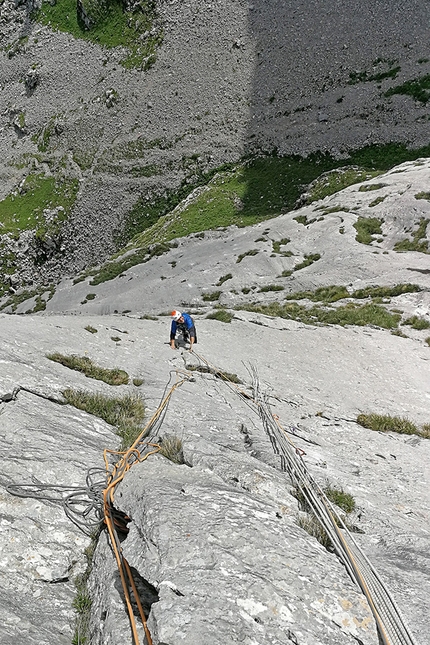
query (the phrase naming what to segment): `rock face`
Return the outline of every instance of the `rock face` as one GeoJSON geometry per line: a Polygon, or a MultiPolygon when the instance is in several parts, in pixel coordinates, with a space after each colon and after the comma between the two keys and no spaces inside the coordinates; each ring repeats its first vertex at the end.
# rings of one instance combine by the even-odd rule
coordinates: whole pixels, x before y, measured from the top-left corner
{"type": "MultiPolygon", "coordinates": [[[[372,285],[391,286],[397,283],[415,283],[424,291],[402,295],[396,301],[400,308],[411,315],[429,315],[429,290],[428,255],[420,252],[398,252],[393,250],[398,242],[412,241],[421,224],[423,246],[430,243],[430,202],[427,191],[430,172],[429,160],[406,163],[374,179],[351,186],[322,200],[251,227],[212,231],[177,240],[178,246],[161,255],[121,273],[119,277],[94,286],[90,278],[77,284],[65,279],[47,304],[47,311],[56,312],[107,314],[126,311],[135,314],[158,314],[179,306],[201,310],[208,307],[207,294],[220,293],[215,303],[230,307],[255,302],[267,303],[295,292],[333,285],[346,285],[351,292],[372,285]],[[368,245],[357,241],[357,220],[379,219],[381,232],[370,237],[368,245]],[[306,258],[316,258],[298,269],[306,258]],[[269,285],[281,291],[264,291],[269,285]]],[[[32,309],[27,301],[17,307],[19,313],[32,309]]]]}
{"type": "Polygon", "coordinates": [[[424,93],[419,100],[407,94],[386,94],[408,82],[417,83],[429,73],[427,44],[428,6],[418,0],[385,3],[368,0],[361,2],[287,2],[283,0],[212,2],[203,11],[198,0],[156,2],[164,39],[150,70],[128,70],[120,65],[121,50],[107,50],[40,25],[30,15],[33,4],[3,2],[0,8],[0,88],[0,200],[13,191],[25,175],[36,172],[79,180],[80,190],[68,223],[63,226],[64,249],[54,261],[30,267],[25,279],[53,280],[106,258],[115,248],[114,234],[139,198],[151,200],[213,168],[257,152],[277,150],[282,154],[306,155],[318,149],[342,157],[353,147],[397,141],[416,147],[429,144],[429,128],[424,93]],[[25,125],[9,122],[9,110],[16,109],[25,125]]]}
{"type": "MultiPolygon", "coordinates": [[[[295,213],[307,219],[301,224],[289,214],[250,229],[215,232],[203,240],[182,240],[179,247],[96,288],[96,296],[79,305],[90,285],[64,283],[49,303],[51,312],[32,316],[0,315],[2,370],[0,381],[2,452],[1,543],[3,570],[0,610],[2,644],[70,643],[74,628],[74,580],[86,567],[83,550],[90,542],[66,517],[60,504],[38,498],[12,496],[7,485],[24,483],[84,486],[88,467],[103,468],[102,449],[118,447],[112,428],[98,418],[61,404],[65,387],[109,394],[142,393],[150,419],[177,376],[186,380],[175,390],[150,439],[162,448],[173,438],[181,443],[179,464],[159,452],[134,465],[114,492],[114,506],[130,520],[121,547],[135,577],[154,645],[245,643],[249,645],[278,644],[377,645],[379,639],[368,603],[337,558],[303,528],[304,513],[251,401],[250,373],[255,367],[272,409],[317,482],[352,494],[357,508],[349,519],[356,541],[377,570],[404,615],[417,645],[424,645],[429,631],[427,604],[430,589],[428,520],[430,512],[430,441],[420,436],[375,432],[357,424],[357,414],[371,412],[409,418],[419,426],[429,423],[430,363],[426,329],[408,331],[408,339],[374,327],[316,326],[237,309],[230,324],[204,318],[204,310],[195,315],[199,338],[194,353],[169,348],[169,318],[141,319],[142,314],[177,305],[188,289],[212,290],[223,272],[237,266],[233,291],[222,286],[222,303],[240,302],[239,288],[275,281],[294,256],[273,253],[273,242],[289,236],[299,260],[316,251],[322,258],[288,276],[290,291],[347,283],[355,289],[372,284],[391,286],[407,281],[411,273],[421,290],[397,296],[384,306],[429,320],[427,253],[393,251],[393,245],[416,229],[416,222],[427,218],[428,199],[420,197],[428,172],[428,161],[419,164],[407,164],[379,178],[385,200],[371,207],[369,191],[353,187],[295,213]],[[144,385],[108,386],[46,359],[47,352],[85,356],[104,368],[120,367],[144,385]],[[350,206],[359,204],[359,212],[381,215],[386,236],[365,246],[355,240],[357,215],[350,206]],[[251,247],[264,231],[261,251],[237,263],[237,257],[251,247]],[[240,384],[233,385],[214,375],[215,366],[240,384]],[[162,279],[168,265],[171,270],[171,288],[162,279]],[[130,314],[111,314],[119,302],[130,314]]],[[[116,565],[106,532],[102,532],[95,552],[87,588],[92,600],[87,637],[92,645],[133,642],[116,565]]],[[[254,294],[262,303],[276,300],[276,292],[254,294]]],[[[137,625],[140,641],[145,643],[142,625],[137,625]]]]}

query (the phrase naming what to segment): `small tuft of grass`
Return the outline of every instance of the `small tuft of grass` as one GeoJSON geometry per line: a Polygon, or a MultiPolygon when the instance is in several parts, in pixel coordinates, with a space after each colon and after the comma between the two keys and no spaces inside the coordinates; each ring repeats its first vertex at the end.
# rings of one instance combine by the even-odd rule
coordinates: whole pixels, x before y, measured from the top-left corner
{"type": "Polygon", "coordinates": [[[234,314],[224,309],[219,309],[215,312],[211,313],[206,316],[207,319],[212,319],[220,321],[226,323],[231,323],[232,319],[234,318],[234,314]]]}
{"type": "Polygon", "coordinates": [[[142,378],[133,378],[132,382],[134,386],[139,387],[144,384],[144,379],[142,378]]]}
{"type": "Polygon", "coordinates": [[[45,355],[48,359],[61,364],[71,369],[84,373],[87,377],[102,381],[110,385],[119,385],[126,384],[130,381],[127,372],[118,368],[108,369],[99,367],[92,363],[91,359],[85,356],[81,357],[72,355],[70,356],[65,356],[59,353],[45,355]]]}
{"type": "Polygon", "coordinates": [[[221,276],[216,284],[216,286],[220,286],[225,282],[233,278],[233,275],[230,273],[223,276],[221,276]]]}
{"type": "Polygon", "coordinates": [[[210,292],[203,294],[202,293],[202,297],[203,301],[208,302],[218,301],[222,293],[222,291],[218,290],[219,291],[210,292]]]}
{"type": "MultiPolygon", "coordinates": [[[[380,297],[381,298],[386,298],[395,297],[407,293],[420,292],[422,289],[418,285],[409,283],[401,283],[391,287],[373,286],[369,286],[352,292],[351,298],[362,299],[369,297],[374,298],[380,297]]],[[[402,312],[394,312],[398,314],[402,312]]]]}
{"type": "Polygon", "coordinates": [[[425,343],[429,346],[430,346],[430,336],[425,339],[425,343]]]}
{"type": "Polygon", "coordinates": [[[390,88],[385,92],[384,96],[389,97],[395,94],[407,95],[411,97],[415,100],[424,104],[426,104],[430,98],[430,75],[425,75],[419,78],[407,81],[400,85],[390,88]]]}
{"type": "MultiPolygon", "coordinates": [[[[280,247],[286,245],[291,241],[290,238],[281,238],[283,239],[277,241],[273,240],[272,241],[272,252],[277,254],[281,254],[281,251],[280,247]]],[[[283,256],[285,254],[283,253],[282,253],[283,256]]],[[[290,255],[290,253],[287,254],[290,255]]]]}
{"type": "Polygon", "coordinates": [[[258,291],[259,293],[275,291],[282,291],[284,290],[284,286],[280,285],[272,284],[264,286],[262,286],[258,291]]]}
{"type": "Polygon", "coordinates": [[[340,508],[346,513],[350,513],[354,511],[356,507],[355,501],[352,495],[345,492],[342,488],[338,489],[328,484],[324,489],[324,493],[330,501],[340,508]]]}
{"type": "Polygon", "coordinates": [[[313,291],[305,291],[288,294],[285,298],[287,300],[293,300],[308,299],[317,302],[332,303],[342,299],[350,297],[350,294],[345,286],[337,285],[332,285],[325,287],[320,287],[313,291]]]}
{"type": "Polygon", "coordinates": [[[381,225],[383,222],[383,220],[378,218],[367,218],[359,216],[357,220],[353,225],[357,232],[357,234],[355,238],[357,242],[368,245],[374,240],[373,236],[377,234],[381,235],[382,233],[381,225]]]}
{"type": "Polygon", "coordinates": [[[116,427],[116,432],[122,439],[121,450],[124,450],[133,444],[142,431],[142,427],[140,425],[144,419],[145,409],[143,400],[138,395],[125,395],[121,397],[113,397],[107,396],[101,393],[93,393],[79,390],[67,389],[62,392],[66,403],[95,416],[101,418],[111,425],[116,427]]]}
{"type": "MultiPolygon", "coordinates": [[[[155,316],[149,314],[145,314],[140,317],[141,320],[153,320],[155,321],[159,319],[155,316]]],[[[168,314],[164,314],[162,315],[166,315],[168,314]]]]}
{"type": "Polygon", "coordinates": [[[403,321],[402,324],[405,325],[411,326],[413,329],[418,330],[422,330],[430,328],[430,322],[418,316],[414,315],[414,316],[408,318],[403,321]]]}
{"type": "Polygon", "coordinates": [[[98,330],[90,325],[89,325],[85,327],[85,331],[86,330],[91,333],[93,334],[98,332],[98,330]]]}
{"type": "Polygon", "coordinates": [[[397,417],[388,415],[383,415],[372,413],[370,414],[360,414],[357,418],[357,423],[364,427],[375,431],[384,432],[393,432],[410,435],[419,433],[417,426],[406,418],[397,417]]]}
{"type": "Polygon", "coordinates": [[[121,338],[116,336],[112,336],[114,337],[111,337],[111,340],[115,342],[120,342],[121,340],[121,338]]]}
{"type": "Polygon", "coordinates": [[[300,270],[309,266],[321,258],[320,254],[316,253],[316,254],[305,255],[303,261],[294,266],[294,271],[296,271],[300,270]]]}
{"type": "Polygon", "coordinates": [[[368,192],[378,190],[383,188],[387,186],[387,184],[380,183],[378,184],[372,184],[362,185],[358,188],[359,192],[368,192]]]}
{"type": "Polygon", "coordinates": [[[161,446],[159,453],[174,463],[179,464],[184,464],[183,445],[183,441],[178,437],[173,435],[169,436],[169,435],[162,438],[159,442],[161,446]]]}
{"type": "Polygon", "coordinates": [[[236,261],[236,263],[240,263],[245,257],[249,256],[253,256],[257,254],[258,253],[258,249],[252,249],[240,255],[239,255],[236,261]]]}
{"type": "Polygon", "coordinates": [[[394,250],[399,252],[410,251],[416,251],[424,253],[428,253],[429,251],[428,242],[426,238],[426,233],[428,224],[430,221],[430,219],[421,218],[416,231],[413,232],[412,240],[406,239],[402,240],[398,242],[394,245],[394,250]]]}
{"type": "Polygon", "coordinates": [[[333,546],[332,541],[323,527],[320,523],[313,515],[307,514],[302,514],[298,516],[297,521],[298,526],[306,531],[310,535],[316,538],[318,542],[328,550],[333,551],[333,546]]]}

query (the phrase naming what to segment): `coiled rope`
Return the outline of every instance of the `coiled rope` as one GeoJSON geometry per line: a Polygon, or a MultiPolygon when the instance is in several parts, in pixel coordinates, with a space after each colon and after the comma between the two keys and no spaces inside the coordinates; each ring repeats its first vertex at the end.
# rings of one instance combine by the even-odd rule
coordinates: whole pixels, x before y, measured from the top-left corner
{"type": "Polygon", "coordinates": [[[169,380],[165,387],[160,404],[130,448],[125,451],[117,451],[105,449],[103,453],[105,468],[89,468],[86,477],[86,486],[72,486],[53,484],[45,484],[33,476],[31,483],[11,484],[6,485],[6,489],[10,494],[20,497],[30,497],[61,504],[67,516],[87,535],[93,536],[103,523],[106,525],[112,548],[118,567],[129,618],[133,641],[133,645],[139,645],[139,636],[132,604],[132,595],[136,604],[143,627],[147,645],[152,645],[152,639],[146,623],[146,618],[129,564],[123,555],[118,530],[123,528],[118,520],[119,515],[114,506],[114,495],[116,487],[135,463],[140,463],[159,451],[161,447],[157,444],[144,440],[150,435],[155,436],[163,421],[171,398],[175,390],[192,377],[190,373],[177,370],[170,374],[169,380]],[[170,386],[173,374],[175,374],[175,382],[170,386]]]}
{"type": "Polygon", "coordinates": [[[252,397],[244,390],[226,378],[224,373],[202,356],[193,351],[194,356],[216,373],[223,374],[222,380],[231,389],[250,407],[258,414],[275,452],[280,457],[282,469],[287,472],[293,485],[299,490],[315,517],[321,525],[331,541],[334,549],[353,581],[357,583],[366,597],[375,619],[378,631],[383,645],[417,645],[400,611],[380,577],[351,534],[343,520],[308,470],[303,458],[303,452],[293,444],[276,416],[270,410],[267,393],[262,392],[257,370],[253,366],[249,369],[252,379],[252,397]]]}

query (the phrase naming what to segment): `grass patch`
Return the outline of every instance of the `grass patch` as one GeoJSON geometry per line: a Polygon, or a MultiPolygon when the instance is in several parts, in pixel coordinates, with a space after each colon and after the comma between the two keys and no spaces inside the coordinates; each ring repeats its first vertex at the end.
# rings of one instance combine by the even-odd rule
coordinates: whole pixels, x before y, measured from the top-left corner
{"type": "Polygon", "coordinates": [[[379,234],[380,236],[382,233],[381,224],[383,223],[383,219],[373,218],[367,218],[359,216],[357,220],[353,225],[357,232],[357,234],[355,238],[357,242],[368,245],[371,244],[374,239],[373,235],[379,234]]]}
{"type": "Polygon", "coordinates": [[[430,337],[428,337],[425,339],[425,343],[429,346],[430,346],[430,337]]]}
{"type": "Polygon", "coordinates": [[[207,319],[212,319],[220,321],[226,323],[230,323],[233,318],[234,318],[234,314],[224,309],[219,309],[216,311],[211,313],[206,316],[207,319]]]}
{"type": "Polygon", "coordinates": [[[324,325],[350,325],[365,326],[370,325],[388,329],[392,329],[397,328],[401,316],[398,314],[393,314],[389,312],[383,307],[372,303],[359,306],[353,303],[334,309],[327,309],[316,306],[309,308],[294,303],[282,304],[276,302],[265,305],[238,305],[237,309],[245,310],[286,319],[296,320],[311,325],[323,324],[324,325]]]}
{"type": "MultiPolygon", "coordinates": [[[[369,297],[374,298],[380,297],[381,298],[386,298],[395,297],[407,293],[420,292],[422,289],[418,285],[409,283],[401,283],[391,287],[371,286],[356,290],[351,293],[351,298],[362,299],[369,297]]],[[[393,313],[401,313],[395,311],[393,313]]]]}
{"type": "Polygon", "coordinates": [[[271,284],[270,285],[262,286],[258,291],[259,293],[275,291],[283,291],[284,289],[285,288],[281,285],[271,284]]]}
{"type": "Polygon", "coordinates": [[[157,49],[161,45],[163,38],[163,33],[161,29],[153,27],[156,14],[156,4],[154,0],[141,0],[133,5],[133,11],[124,11],[122,2],[115,0],[104,3],[100,3],[90,0],[84,4],[92,19],[93,23],[89,30],[83,28],[78,21],[75,0],[59,0],[54,5],[44,2],[40,10],[35,13],[36,20],[54,29],[72,34],[75,38],[90,41],[108,49],[120,47],[125,49],[126,54],[120,61],[123,66],[127,68],[137,67],[143,69],[147,69],[154,63],[157,49]]]}
{"type": "Polygon", "coordinates": [[[206,293],[202,295],[202,297],[203,301],[208,302],[218,301],[222,293],[222,291],[213,291],[215,292],[206,293]]]}
{"type": "Polygon", "coordinates": [[[252,249],[239,255],[236,261],[236,263],[240,263],[245,257],[249,256],[253,256],[257,254],[258,253],[258,249],[252,249]]]}
{"type": "Polygon", "coordinates": [[[330,286],[317,288],[315,291],[302,291],[289,294],[284,298],[287,300],[293,300],[308,299],[317,302],[332,303],[342,299],[350,297],[350,294],[345,286],[331,285],[330,286]]]}
{"type": "Polygon", "coordinates": [[[144,384],[144,379],[135,377],[137,378],[133,378],[132,382],[134,386],[139,387],[144,384]]]}
{"type": "Polygon", "coordinates": [[[98,330],[90,325],[89,325],[85,327],[85,331],[86,330],[91,333],[93,334],[98,332],[98,330]]]}
{"type": "Polygon", "coordinates": [[[402,324],[405,325],[411,326],[413,329],[418,330],[422,330],[430,328],[430,322],[425,319],[415,315],[413,316],[408,318],[403,321],[402,324]]]}
{"type": "Polygon", "coordinates": [[[378,190],[383,188],[387,186],[387,184],[377,183],[379,184],[369,184],[363,185],[358,188],[359,192],[368,192],[378,190]]]}
{"type": "Polygon", "coordinates": [[[380,196],[376,198],[376,199],[369,203],[369,207],[374,207],[378,205],[384,201],[385,200],[387,196],[380,196]]]}
{"type": "Polygon", "coordinates": [[[183,444],[182,440],[178,437],[173,435],[164,437],[158,441],[161,447],[159,453],[174,463],[179,464],[184,464],[183,444]]]}
{"type": "Polygon", "coordinates": [[[352,495],[345,492],[342,488],[340,489],[334,487],[329,484],[324,488],[324,493],[330,501],[340,508],[346,513],[350,513],[354,511],[356,507],[355,501],[352,495]]]}
{"type": "Polygon", "coordinates": [[[297,522],[298,526],[307,532],[311,536],[316,538],[318,542],[328,550],[332,550],[333,546],[332,542],[327,533],[323,527],[317,519],[312,515],[306,514],[308,515],[301,515],[297,518],[297,522]]]}
{"type": "Polygon", "coordinates": [[[295,265],[293,270],[296,271],[300,270],[309,266],[321,258],[321,254],[309,254],[311,255],[306,255],[304,256],[304,260],[296,265],[295,265]]]}
{"type": "Polygon", "coordinates": [[[394,246],[394,250],[399,252],[410,251],[416,251],[424,253],[429,253],[428,242],[426,236],[427,227],[430,219],[421,218],[417,230],[413,234],[413,240],[405,239],[396,243],[394,246]]]}
{"type": "Polygon", "coordinates": [[[419,433],[417,426],[407,419],[388,415],[382,415],[371,413],[373,414],[360,414],[357,418],[357,423],[364,427],[375,431],[384,432],[393,432],[410,435],[419,433]]]}
{"type": "Polygon", "coordinates": [[[430,192],[421,192],[417,194],[416,193],[415,198],[418,200],[422,199],[430,201],[430,192]]]}
{"type": "Polygon", "coordinates": [[[84,373],[87,377],[102,381],[110,385],[118,385],[127,384],[129,381],[129,377],[126,371],[117,368],[111,369],[107,369],[99,367],[92,363],[91,359],[85,356],[81,357],[70,355],[72,356],[65,356],[59,353],[47,354],[47,358],[55,362],[62,364],[70,369],[84,373]]]}
{"type": "Polygon", "coordinates": [[[419,102],[426,104],[430,97],[430,75],[426,75],[416,79],[407,81],[402,84],[389,89],[385,92],[384,96],[389,97],[397,94],[409,96],[419,102]]]}
{"type": "Polygon", "coordinates": [[[178,244],[174,243],[166,244],[163,243],[137,250],[120,260],[107,262],[100,270],[92,273],[93,277],[89,285],[96,285],[113,279],[122,274],[123,272],[136,265],[145,263],[151,260],[152,258],[157,257],[167,252],[172,248],[176,248],[178,244]]]}
{"type": "Polygon", "coordinates": [[[128,447],[133,444],[142,431],[142,427],[140,425],[144,419],[145,409],[143,401],[139,396],[133,395],[125,395],[121,397],[112,397],[99,393],[92,393],[84,391],[78,391],[71,389],[65,389],[63,393],[66,403],[95,416],[101,418],[111,425],[116,427],[116,432],[122,439],[121,450],[124,450],[128,447]]]}
{"type": "MultiPolygon", "coordinates": [[[[366,169],[355,167],[342,167],[327,172],[313,182],[305,195],[303,205],[308,205],[313,202],[321,200],[328,196],[340,191],[349,186],[363,181],[367,181],[372,178],[381,174],[382,170],[376,170],[370,171],[366,169]]],[[[347,212],[348,208],[334,207],[336,210],[321,208],[325,213],[341,211],[347,212]]]]}
{"type": "Polygon", "coordinates": [[[53,177],[47,177],[43,174],[33,174],[27,176],[19,191],[9,195],[0,202],[0,222],[2,223],[1,234],[9,234],[17,240],[22,231],[35,229],[36,237],[42,241],[47,235],[52,236],[58,233],[60,225],[68,216],[75,202],[79,185],[77,180],[66,180],[58,181],[53,177]],[[60,207],[53,221],[47,223],[44,214],[45,209],[52,209],[60,207]]]}
{"type": "MultiPolygon", "coordinates": [[[[291,241],[290,238],[281,238],[283,239],[277,241],[273,240],[272,241],[272,252],[276,254],[280,254],[285,255],[281,251],[280,247],[286,245],[291,241]]],[[[290,256],[291,252],[287,254],[290,256]]]]}
{"type": "Polygon", "coordinates": [[[223,276],[221,276],[216,284],[216,286],[220,286],[225,282],[233,278],[233,275],[230,273],[223,276]]]}

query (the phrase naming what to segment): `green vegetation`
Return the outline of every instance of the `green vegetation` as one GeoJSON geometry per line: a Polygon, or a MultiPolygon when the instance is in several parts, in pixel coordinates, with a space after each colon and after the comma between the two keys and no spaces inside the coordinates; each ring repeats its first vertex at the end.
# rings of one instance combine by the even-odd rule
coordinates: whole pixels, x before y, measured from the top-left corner
{"type": "Polygon", "coordinates": [[[374,241],[373,235],[382,234],[381,224],[383,223],[383,220],[376,218],[367,218],[359,216],[357,220],[353,225],[357,232],[357,234],[355,238],[357,242],[368,245],[374,241]]]}
{"type": "MultiPolygon", "coordinates": [[[[355,167],[341,167],[325,173],[314,181],[311,186],[304,202],[304,205],[308,205],[315,201],[321,200],[351,185],[365,181],[379,175],[382,171],[378,169],[372,170],[355,167]]],[[[325,212],[348,211],[348,208],[336,207],[336,210],[326,209],[321,207],[325,212]]]]}
{"type": "MultiPolygon", "coordinates": [[[[374,298],[378,297],[381,298],[386,298],[395,297],[407,293],[420,292],[422,289],[418,285],[409,283],[401,283],[391,287],[371,286],[356,290],[351,293],[351,297],[354,298],[361,299],[369,297],[374,298]]],[[[397,311],[393,313],[402,313],[397,311]]]]}
{"type": "Polygon", "coordinates": [[[144,404],[142,400],[139,396],[129,395],[125,395],[121,397],[110,397],[100,393],[93,393],[82,391],[78,391],[71,389],[67,389],[63,391],[63,395],[67,403],[75,407],[88,413],[101,418],[117,429],[117,433],[122,439],[121,451],[132,445],[142,432],[141,424],[143,420],[145,412],[144,404]]]}
{"type": "Polygon", "coordinates": [[[328,325],[355,325],[362,326],[371,325],[381,327],[387,329],[393,329],[397,327],[401,316],[398,314],[393,314],[387,311],[384,307],[371,303],[360,306],[354,303],[348,303],[347,305],[333,309],[328,309],[316,306],[309,308],[293,303],[281,304],[276,302],[264,305],[259,304],[239,305],[235,308],[288,319],[296,320],[311,325],[321,324],[328,325]]]}
{"type": "MultiPolygon", "coordinates": [[[[44,310],[46,307],[46,302],[54,295],[55,289],[54,285],[50,285],[49,287],[43,286],[36,290],[30,291],[25,290],[17,294],[12,296],[0,306],[0,311],[1,311],[11,306],[13,313],[17,310],[18,306],[24,302],[33,298],[35,299],[35,303],[32,308],[25,312],[26,314],[35,313],[44,310]],[[44,299],[41,297],[48,291],[48,298],[44,299]]],[[[7,289],[6,285],[0,285],[0,295],[6,291],[7,289]]],[[[0,268],[1,266],[1,260],[0,262],[0,268]]]]}
{"type": "Polygon", "coordinates": [[[430,346],[430,337],[427,337],[425,340],[426,344],[430,346]]]}
{"type": "MultiPolygon", "coordinates": [[[[303,192],[303,188],[328,171],[347,165],[357,167],[366,174],[364,178],[368,180],[402,162],[430,156],[430,146],[410,151],[402,144],[389,144],[382,146],[370,146],[351,152],[349,159],[337,160],[326,154],[314,154],[304,159],[297,156],[284,157],[268,156],[249,159],[234,166],[230,164],[203,174],[197,158],[188,160],[184,168],[186,176],[181,186],[149,199],[147,192],[139,197],[127,216],[127,223],[117,234],[116,241],[118,249],[128,243],[116,257],[127,251],[135,251],[130,257],[119,260],[112,259],[99,273],[101,281],[112,279],[131,266],[148,260],[148,250],[157,245],[165,245],[175,238],[193,234],[202,234],[206,230],[233,225],[244,226],[254,224],[292,210],[303,192]],[[183,202],[197,187],[201,187],[186,206],[183,202]]],[[[140,139],[115,150],[115,158],[143,158],[149,148],[166,149],[174,145],[175,141],[154,140],[146,141],[140,139]]],[[[345,185],[330,181],[325,187],[326,194],[331,194],[345,185]]],[[[345,169],[341,175],[356,182],[364,179],[355,169],[351,175],[345,169]]]]}
{"type": "Polygon", "coordinates": [[[283,239],[277,241],[273,240],[272,241],[272,252],[276,254],[289,255],[287,256],[291,255],[291,252],[281,252],[281,251],[280,247],[286,245],[291,241],[290,238],[281,238],[283,239]]]}
{"type": "Polygon", "coordinates": [[[328,550],[332,551],[333,546],[332,542],[327,533],[321,524],[314,515],[306,513],[298,516],[297,521],[298,526],[304,530],[310,535],[318,540],[318,542],[328,550]]]}
{"type": "Polygon", "coordinates": [[[420,433],[416,425],[407,419],[388,415],[382,415],[371,413],[373,414],[360,414],[357,418],[357,423],[364,427],[375,431],[384,432],[394,432],[402,434],[420,434],[420,433]]]}
{"type": "Polygon", "coordinates": [[[117,368],[109,369],[101,368],[92,363],[91,359],[85,356],[81,357],[73,356],[65,356],[59,353],[47,354],[47,358],[51,360],[59,363],[71,369],[84,373],[87,377],[102,381],[110,385],[118,385],[127,384],[129,381],[129,377],[126,372],[117,368]]]}
{"type": "Polygon", "coordinates": [[[169,244],[157,244],[151,247],[146,247],[138,250],[122,259],[115,261],[115,260],[107,262],[100,270],[89,274],[94,276],[93,277],[89,285],[96,285],[113,279],[135,265],[147,262],[153,258],[161,255],[167,252],[172,248],[177,247],[177,243],[171,243],[169,244]]]}
{"type": "Polygon", "coordinates": [[[350,297],[350,294],[345,286],[331,285],[330,286],[317,288],[315,291],[304,291],[288,294],[285,299],[288,300],[293,300],[308,299],[316,302],[318,301],[326,303],[332,303],[342,299],[350,297]]]}
{"type": "Polygon", "coordinates": [[[91,543],[84,551],[86,559],[86,570],[75,578],[76,594],[74,599],[72,605],[76,612],[75,623],[75,632],[72,641],[72,645],[85,645],[89,639],[89,626],[92,602],[88,588],[88,580],[91,573],[94,554],[96,548],[100,530],[96,530],[91,533],[91,543]]]}
{"type": "Polygon", "coordinates": [[[184,464],[183,446],[183,442],[179,437],[173,436],[167,436],[162,438],[159,442],[161,447],[159,453],[174,463],[179,464],[184,464]]]}
{"type": "Polygon", "coordinates": [[[397,94],[410,96],[417,101],[426,104],[430,97],[430,75],[426,75],[415,80],[411,80],[387,90],[384,95],[387,97],[397,94]]]}
{"type": "Polygon", "coordinates": [[[236,263],[240,263],[245,257],[249,256],[253,256],[257,254],[258,252],[258,250],[257,249],[253,249],[239,255],[236,261],[236,263]]]}
{"type": "Polygon", "coordinates": [[[430,322],[425,319],[415,315],[411,317],[404,320],[402,324],[405,325],[411,326],[413,329],[418,330],[422,330],[430,328],[430,322]]]}
{"type": "Polygon", "coordinates": [[[426,200],[430,200],[430,192],[420,192],[415,195],[415,198],[418,200],[422,199],[426,200]]]}
{"type": "Polygon", "coordinates": [[[90,325],[89,325],[85,327],[85,331],[86,330],[91,333],[93,333],[93,334],[98,332],[98,330],[90,325]]]}
{"type": "Polygon", "coordinates": [[[222,293],[221,291],[213,291],[215,292],[206,293],[202,295],[203,302],[204,301],[208,302],[212,302],[218,300],[219,300],[220,297],[222,293]]]}
{"type": "Polygon", "coordinates": [[[293,270],[296,271],[300,270],[309,266],[321,258],[321,254],[309,254],[311,255],[306,255],[304,256],[304,260],[296,265],[295,265],[293,270]]]}
{"type": "Polygon", "coordinates": [[[265,292],[276,291],[280,291],[284,290],[284,286],[280,285],[272,284],[264,286],[263,286],[257,291],[260,293],[265,292]]]}
{"type": "Polygon", "coordinates": [[[17,239],[22,231],[34,229],[39,239],[43,239],[46,235],[54,235],[58,230],[61,222],[67,218],[76,199],[78,184],[78,180],[64,180],[58,181],[53,177],[48,177],[43,174],[29,174],[18,191],[11,194],[0,202],[0,221],[3,225],[1,230],[2,234],[8,233],[17,239]],[[54,222],[47,225],[43,213],[44,209],[52,209],[61,206],[54,222]]]}
{"type": "Polygon", "coordinates": [[[386,196],[382,196],[378,197],[370,203],[369,202],[369,207],[374,207],[378,205],[383,202],[386,198],[386,196]]]}
{"type": "Polygon", "coordinates": [[[358,188],[359,192],[368,192],[381,189],[387,186],[388,185],[384,184],[378,183],[380,184],[369,184],[363,185],[358,188]]]}
{"type": "Polygon", "coordinates": [[[153,27],[156,10],[156,4],[154,0],[139,0],[133,7],[133,11],[124,11],[123,4],[118,0],[110,0],[106,3],[88,0],[83,4],[93,21],[92,27],[88,30],[78,22],[75,0],[59,0],[54,5],[45,1],[35,15],[38,21],[55,29],[72,34],[75,38],[88,40],[107,48],[122,47],[127,52],[125,57],[120,62],[125,68],[135,68],[147,69],[155,62],[156,52],[163,39],[162,31],[153,27]]]}
{"type": "Polygon", "coordinates": [[[139,387],[144,384],[144,380],[145,379],[136,377],[137,378],[133,378],[132,382],[134,386],[139,387]]]}
{"type": "Polygon", "coordinates": [[[413,234],[413,240],[405,239],[399,242],[394,245],[394,250],[399,252],[410,251],[416,251],[424,253],[428,253],[429,251],[428,242],[426,238],[426,233],[428,224],[430,221],[430,219],[421,218],[417,230],[413,234]]]}
{"type": "Polygon", "coordinates": [[[230,273],[223,276],[221,276],[216,284],[216,286],[220,286],[225,282],[233,278],[233,275],[230,273]]]}
{"type": "Polygon", "coordinates": [[[211,313],[206,316],[207,319],[213,319],[226,323],[230,323],[233,318],[234,318],[234,314],[224,309],[219,309],[216,311],[211,313]]]}
{"type": "MultiPolygon", "coordinates": [[[[397,66],[383,72],[379,72],[371,74],[365,71],[361,72],[351,72],[349,76],[350,76],[349,84],[355,84],[361,82],[366,82],[375,81],[379,82],[385,79],[390,78],[395,79],[400,71],[401,67],[397,66]]],[[[384,95],[388,95],[387,91],[384,95]]]]}
{"type": "Polygon", "coordinates": [[[337,506],[347,513],[351,513],[355,510],[356,506],[353,496],[346,492],[342,489],[337,489],[329,484],[324,487],[324,492],[328,499],[337,506]]]}

